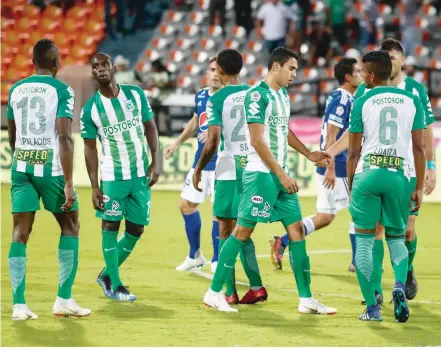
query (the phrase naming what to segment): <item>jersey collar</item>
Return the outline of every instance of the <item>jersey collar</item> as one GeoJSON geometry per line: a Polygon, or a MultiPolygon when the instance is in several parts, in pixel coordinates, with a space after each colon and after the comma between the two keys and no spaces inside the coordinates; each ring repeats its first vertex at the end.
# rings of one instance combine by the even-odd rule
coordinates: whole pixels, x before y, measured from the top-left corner
{"type": "Polygon", "coordinates": [[[346,90],[340,87],[336,89],[347,95],[348,97],[352,98],[355,96],[346,90]]]}

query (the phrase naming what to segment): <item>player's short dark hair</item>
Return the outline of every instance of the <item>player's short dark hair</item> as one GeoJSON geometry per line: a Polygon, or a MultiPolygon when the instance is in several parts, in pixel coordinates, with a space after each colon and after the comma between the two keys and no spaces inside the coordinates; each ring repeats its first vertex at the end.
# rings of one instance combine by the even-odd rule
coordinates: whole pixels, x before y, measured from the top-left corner
{"type": "Polygon", "coordinates": [[[243,66],[243,61],[242,56],[237,50],[231,49],[224,49],[218,54],[216,59],[217,63],[220,67],[225,73],[225,74],[230,76],[234,76],[239,74],[243,66]]]}
{"type": "Polygon", "coordinates": [[[268,66],[269,71],[272,67],[275,62],[279,63],[282,67],[289,59],[293,58],[297,60],[298,62],[298,56],[296,53],[289,49],[284,47],[279,47],[275,49],[271,53],[268,65],[268,66]]]}
{"type": "Polygon", "coordinates": [[[209,64],[210,64],[216,61],[217,60],[217,56],[213,56],[209,58],[208,63],[209,64]]]}
{"type": "Polygon", "coordinates": [[[362,63],[370,63],[370,69],[377,77],[383,81],[389,79],[391,75],[392,68],[392,64],[391,60],[387,51],[379,50],[375,50],[365,54],[362,58],[362,63]]]}
{"type": "Polygon", "coordinates": [[[357,62],[356,58],[344,57],[335,65],[334,70],[334,75],[335,77],[338,81],[341,86],[345,83],[345,77],[347,74],[352,75],[354,66],[357,62]]]}
{"type": "Polygon", "coordinates": [[[389,51],[394,50],[398,51],[402,54],[404,55],[404,50],[402,44],[398,40],[391,38],[386,38],[381,44],[380,50],[381,48],[381,50],[389,52],[389,51]]]}
{"type": "Polygon", "coordinates": [[[37,42],[33,48],[33,58],[35,63],[38,67],[47,68],[52,68],[55,64],[55,57],[50,56],[49,53],[52,50],[57,48],[56,44],[52,41],[48,39],[42,39],[37,42]]]}

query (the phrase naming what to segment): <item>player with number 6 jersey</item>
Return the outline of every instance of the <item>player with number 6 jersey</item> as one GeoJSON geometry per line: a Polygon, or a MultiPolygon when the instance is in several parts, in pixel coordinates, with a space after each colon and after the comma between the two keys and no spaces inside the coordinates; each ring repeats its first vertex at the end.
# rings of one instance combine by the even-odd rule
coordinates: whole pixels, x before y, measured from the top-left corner
{"type": "MultiPolygon", "coordinates": [[[[212,157],[218,147],[218,156],[215,173],[215,192],[213,214],[219,221],[219,250],[221,250],[226,240],[234,228],[238,213],[240,198],[242,191],[242,177],[243,169],[246,163],[246,155],[249,148],[245,133],[246,131],[244,105],[245,96],[249,86],[244,84],[240,84],[238,76],[243,64],[241,55],[237,50],[227,49],[220,52],[217,58],[217,71],[221,82],[225,87],[210,98],[207,104],[208,123],[209,127],[207,140],[193,176],[193,184],[197,189],[201,176],[201,170],[212,157]]],[[[226,283],[226,299],[220,293],[210,299],[206,299],[205,303],[210,306],[219,307],[235,311],[227,304],[250,304],[266,300],[267,294],[262,284],[253,241],[250,239],[243,247],[240,252],[242,264],[250,283],[250,289],[240,301],[236,290],[234,271],[226,283]]]]}
{"type": "Polygon", "coordinates": [[[80,307],[71,297],[72,289],[78,266],[78,236],[79,232],[78,213],[78,204],[72,178],[73,166],[73,141],[71,132],[74,104],[74,93],[72,88],[55,78],[59,68],[60,60],[58,48],[52,41],[44,39],[37,42],[33,49],[33,62],[36,68],[35,74],[14,84],[9,95],[7,112],[9,141],[13,154],[11,177],[12,184],[11,188],[12,210],[14,223],[13,236],[9,254],[9,265],[13,294],[13,320],[37,319],[37,315],[28,308],[24,295],[26,283],[26,247],[33,224],[36,211],[40,209],[40,198],[42,199],[45,209],[52,213],[59,224],[61,231],[58,253],[60,268],[60,278],[57,298],[53,307],[53,314],[57,316],[88,316],[92,311],[80,307]]]}

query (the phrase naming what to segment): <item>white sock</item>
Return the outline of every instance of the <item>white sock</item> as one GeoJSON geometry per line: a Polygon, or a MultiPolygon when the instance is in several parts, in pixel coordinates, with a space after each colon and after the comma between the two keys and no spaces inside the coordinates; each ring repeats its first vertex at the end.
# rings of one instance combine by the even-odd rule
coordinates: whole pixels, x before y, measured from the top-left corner
{"type": "Polygon", "coordinates": [[[303,305],[307,305],[312,301],[312,297],[308,297],[310,298],[300,298],[300,304],[303,305]]]}
{"type": "Polygon", "coordinates": [[[305,232],[305,236],[312,234],[312,233],[315,229],[315,226],[313,221],[311,217],[312,216],[304,218],[303,218],[302,222],[303,222],[305,232]]]}
{"type": "Polygon", "coordinates": [[[354,224],[352,221],[349,225],[349,234],[355,234],[355,229],[354,224]]]}

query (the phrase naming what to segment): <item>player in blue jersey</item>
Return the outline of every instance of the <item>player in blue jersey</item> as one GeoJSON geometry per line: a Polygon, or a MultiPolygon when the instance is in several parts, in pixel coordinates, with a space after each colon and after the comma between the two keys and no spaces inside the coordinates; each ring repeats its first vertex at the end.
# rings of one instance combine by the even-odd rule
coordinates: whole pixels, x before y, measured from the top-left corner
{"type": "MultiPolygon", "coordinates": [[[[340,87],[333,91],[327,99],[320,138],[320,151],[326,150],[338,140],[349,126],[349,117],[353,101],[353,95],[362,80],[360,66],[355,58],[343,58],[335,65],[334,74],[339,83],[340,87]]],[[[334,162],[326,168],[317,167],[317,178],[319,186],[316,207],[318,212],[313,216],[303,218],[305,235],[309,235],[315,230],[321,229],[329,225],[334,219],[337,212],[349,206],[349,195],[347,182],[346,165],[347,152],[345,151],[336,157],[334,162]]],[[[271,253],[271,259],[276,268],[281,269],[284,250],[289,242],[287,234],[282,237],[275,236],[270,239],[271,253]]],[[[349,227],[349,231],[352,248],[352,263],[349,270],[355,271],[353,264],[355,253],[355,235],[353,222],[349,227]]]]}
{"type": "MultiPolygon", "coordinates": [[[[198,147],[193,166],[187,175],[181,196],[180,205],[180,210],[184,218],[185,228],[190,248],[189,253],[182,264],[175,268],[179,271],[186,271],[204,265],[205,259],[200,249],[201,218],[198,209],[198,205],[204,202],[207,197],[211,195],[213,201],[214,183],[214,172],[217,158],[216,154],[202,171],[202,178],[201,182],[202,192],[197,191],[192,184],[192,179],[194,168],[198,162],[207,136],[208,122],[206,110],[206,105],[208,98],[218,91],[222,87],[216,71],[216,57],[212,57],[209,61],[208,69],[206,74],[208,87],[200,89],[196,94],[195,99],[195,112],[193,117],[173,144],[166,149],[166,159],[170,159],[179,146],[189,139],[197,134],[198,140],[198,147]]],[[[218,223],[213,216],[212,234],[213,250],[213,257],[211,263],[211,269],[214,273],[217,264],[218,256],[219,230],[218,223]]]]}

